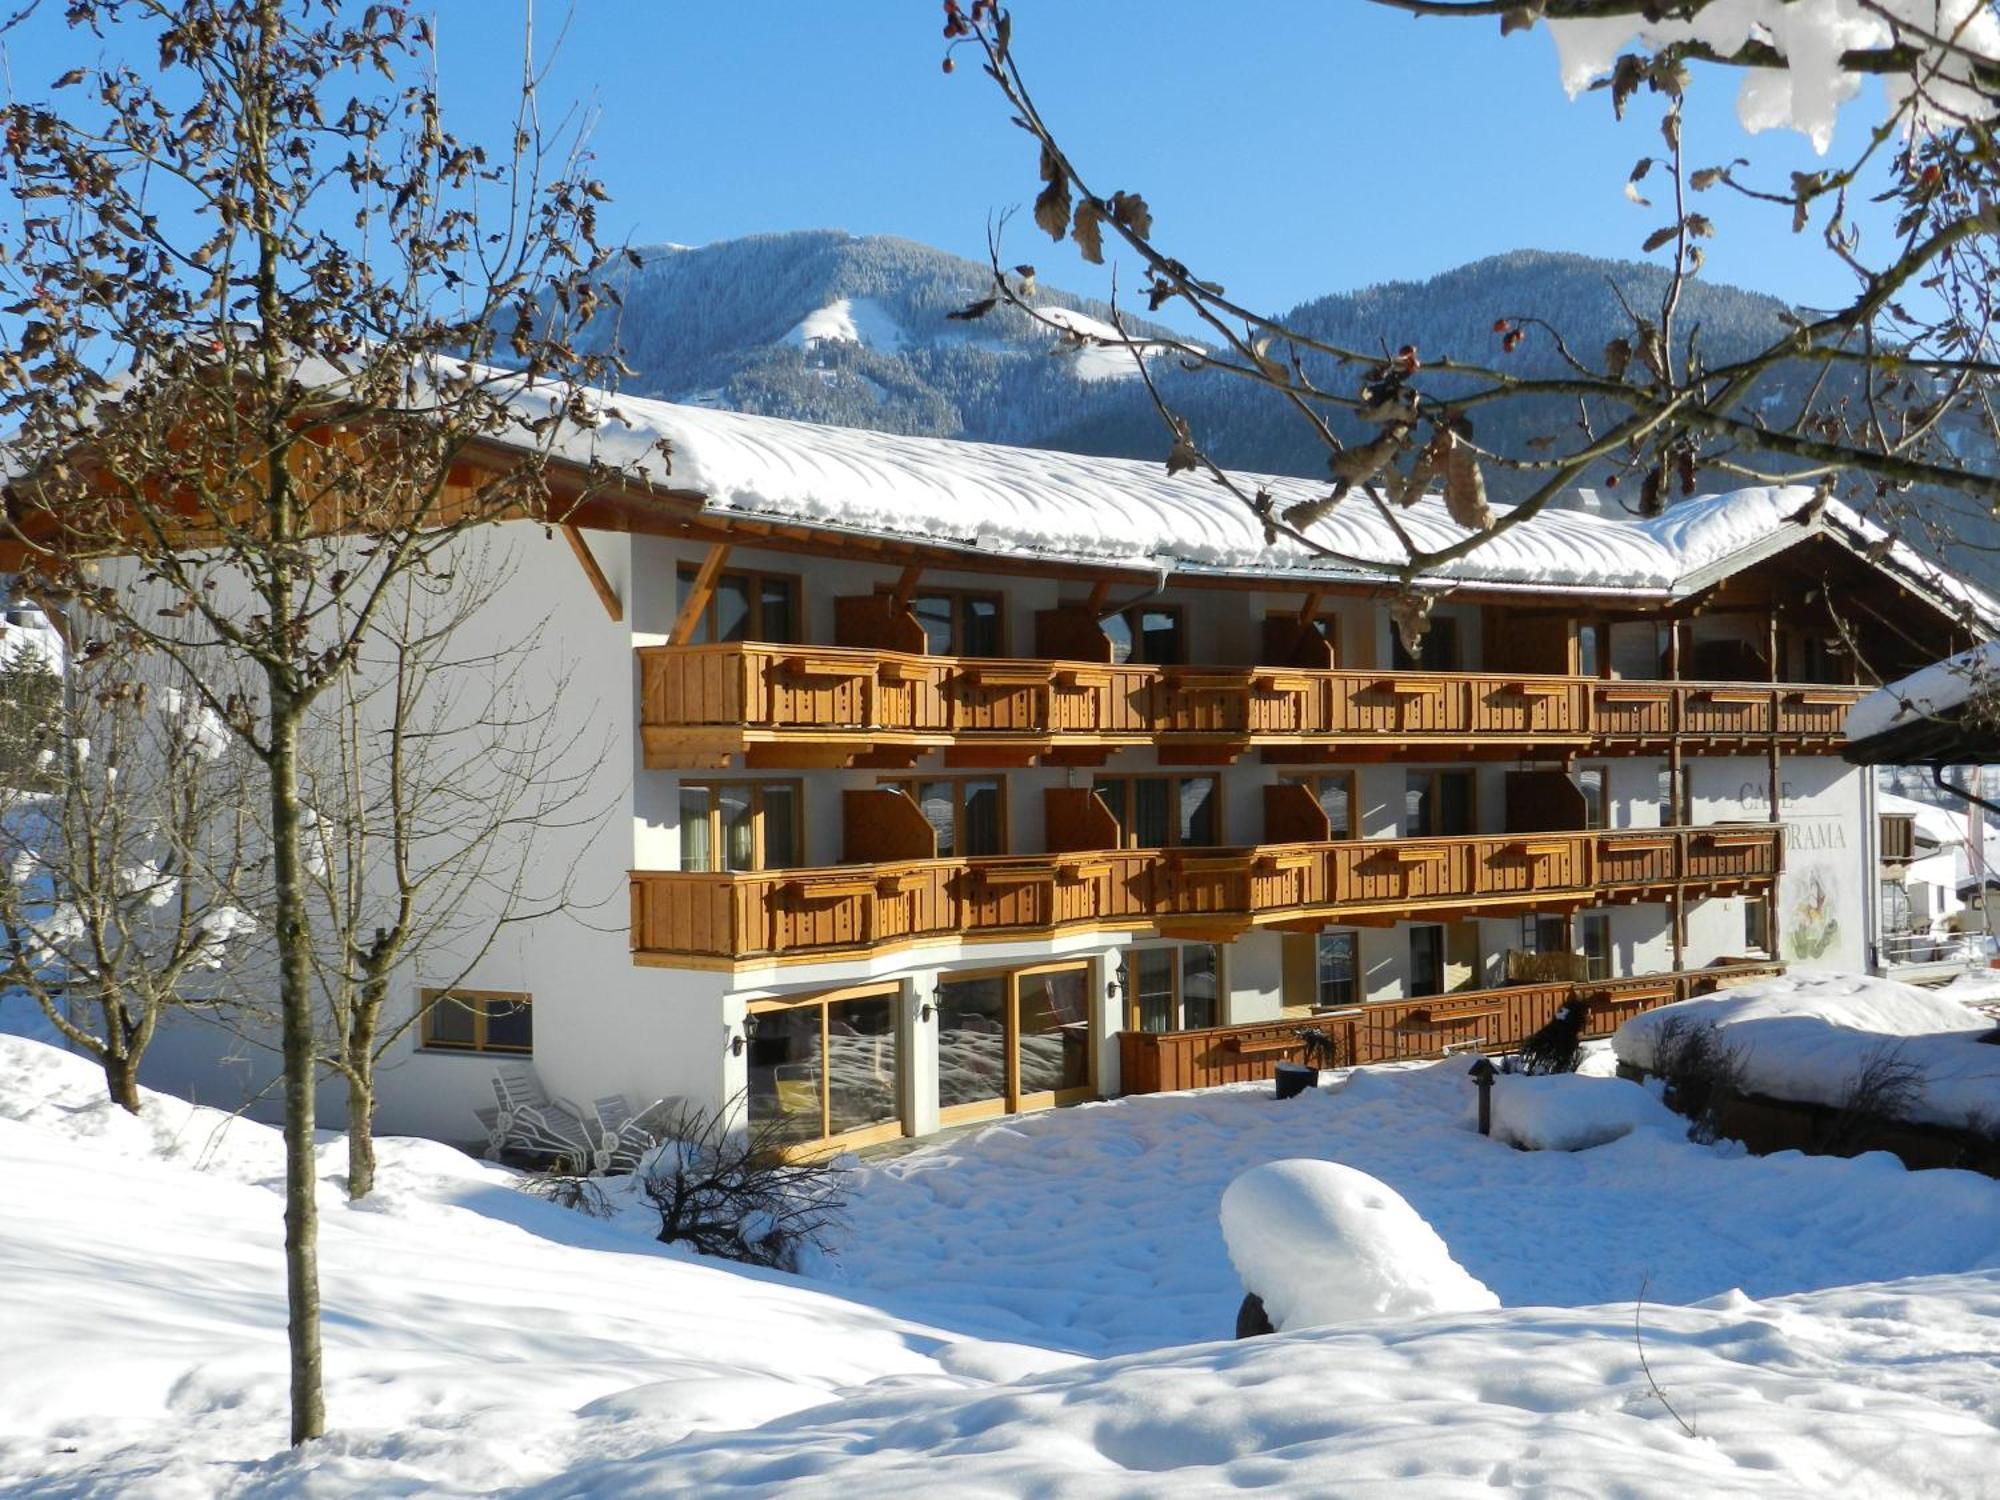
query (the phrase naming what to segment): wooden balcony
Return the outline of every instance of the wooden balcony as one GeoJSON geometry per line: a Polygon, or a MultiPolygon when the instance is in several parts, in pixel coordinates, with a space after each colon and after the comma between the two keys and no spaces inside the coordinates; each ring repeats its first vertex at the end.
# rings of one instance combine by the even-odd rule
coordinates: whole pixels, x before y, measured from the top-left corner
{"type": "Polygon", "coordinates": [[[1510,673],[1433,673],[1273,668],[1186,668],[1017,659],[952,658],[860,648],[731,643],[723,645],[638,647],[645,764],[660,769],[721,766],[737,755],[756,766],[909,765],[923,750],[942,748],[951,764],[1097,763],[1122,746],[1155,745],[1169,763],[1224,762],[1254,748],[1288,761],[1655,752],[1674,742],[1719,754],[1778,744],[1793,751],[1822,751],[1840,739],[1845,712],[1863,689],[1769,685],[1633,682],[1510,673]]]}
{"type": "Polygon", "coordinates": [[[631,943],[637,961],[672,966],[734,967],[863,955],[922,942],[1017,940],[1064,931],[1149,929],[1190,940],[1228,941],[1257,926],[1311,930],[1334,920],[1379,925],[1405,920],[1445,920],[1626,901],[1726,894],[1766,885],[1777,876],[1782,854],[1780,829],[1773,825],[1721,825],[1699,828],[1284,844],[1238,849],[1106,850],[987,858],[914,860],[749,873],[632,872],[631,943]]]}
{"type": "Polygon", "coordinates": [[[1358,1005],[1316,1014],[1193,1031],[1161,1033],[1124,1032],[1119,1035],[1122,1093],[1140,1094],[1268,1079],[1279,1061],[1306,1061],[1307,1043],[1297,1033],[1308,1028],[1319,1032],[1331,1048],[1335,1067],[1439,1055],[1446,1050],[1504,1050],[1517,1046],[1570,1001],[1581,1001],[1590,1009],[1585,1036],[1606,1036],[1631,1015],[1715,989],[1783,973],[1779,963],[1724,963],[1705,969],[1606,980],[1524,985],[1358,1005]]]}

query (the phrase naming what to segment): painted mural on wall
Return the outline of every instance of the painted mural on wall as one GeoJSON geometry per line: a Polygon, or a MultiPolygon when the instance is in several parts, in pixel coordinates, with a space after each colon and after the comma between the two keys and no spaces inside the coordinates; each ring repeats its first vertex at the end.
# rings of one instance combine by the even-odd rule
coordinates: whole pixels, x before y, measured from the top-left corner
{"type": "MultiPolygon", "coordinates": [[[[1784,833],[1785,857],[1773,912],[1779,958],[1806,967],[1862,971],[1868,964],[1863,909],[1872,885],[1862,836],[1864,775],[1836,760],[1802,758],[1788,763],[1781,773],[1779,819],[1784,833]]],[[[1694,771],[1698,818],[1702,821],[1729,820],[1763,821],[1769,817],[1769,777],[1763,763],[1733,759],[1694,771]]]]}

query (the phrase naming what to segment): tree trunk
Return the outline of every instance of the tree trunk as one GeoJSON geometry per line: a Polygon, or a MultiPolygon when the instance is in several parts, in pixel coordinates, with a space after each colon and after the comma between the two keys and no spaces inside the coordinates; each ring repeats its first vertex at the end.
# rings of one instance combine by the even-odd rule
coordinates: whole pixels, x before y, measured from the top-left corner
{"type": "Polygon", "coordinates": [[[372,1132],[372,1114],[375,1102],[371,1084],[350,1073],[347,1088],[348,1120],[348,1196],[351,1202],[363,1199],[373,1190],[375,1176],[375,1151],[372,1132]]]}
{"type": "Polygon", "coordinates": [[[106,1053],[101,1060],[109,1094],[112,1100],[127,1111],[135,1115],[141,1113],[141,1103],[136,1076],[136,1061],[129,1057],[106,1053]]]}
{"type": "Polygon", "coordinates": [[[286,1259],[290,1361],[291,1441],[295,1446],[325,1434],[317,1248],[316,1163],[314,1154],[316,1057],[297,764],[300,712],[285,683],[272,674],[269,772],[275,920],[281,1009],[286,1170],[286,1259]]]}

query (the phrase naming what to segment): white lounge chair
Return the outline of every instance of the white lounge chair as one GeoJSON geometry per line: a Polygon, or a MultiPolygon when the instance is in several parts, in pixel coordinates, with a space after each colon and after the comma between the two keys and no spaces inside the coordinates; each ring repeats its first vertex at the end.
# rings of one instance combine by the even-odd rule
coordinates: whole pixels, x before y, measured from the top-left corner
{"type": "Polygon", "coordinates": [[[649,1150],[661,1139],[662,1131],[678,1100],[661,1099],[636,1114],[625,1095],[613,1094],[593,1101],[592,1111],[596,1128],[596,1146],[593,1162],[594,1171],[599,1174],[633,1171],[649,1150]]]}
{"type": "Polygon", "coordinates": [[[531,1157],[562,1159],[577,1171],[591,1171],[597,1147],[595,1132],[581,1111],[564,1101],[548,1096],[531,1067],[520,1066],[502,1069],[492,1080],[498,1109],[497,1127],[501,1138],[500,1150],[512,1150],[531,1157]]]}

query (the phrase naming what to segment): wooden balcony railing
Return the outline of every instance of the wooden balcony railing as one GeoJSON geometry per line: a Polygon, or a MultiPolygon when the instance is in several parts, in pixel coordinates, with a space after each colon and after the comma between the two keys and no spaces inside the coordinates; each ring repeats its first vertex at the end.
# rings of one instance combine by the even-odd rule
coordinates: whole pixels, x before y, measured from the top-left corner
{"type": "Polygon", "coordinates": [[[1438,1055],[1447,1048],[1511,1049],[1549,1021],[1564,1004],[1579,1000],[1590,1008],[1585,1036],[1606,1036],[1629,1016],[1721,987],[1783,973],[1782,963],[1730,962],[1704,969],[1606,980],[1519,985],[1415,999],[1361,1004],[1319,1014],[1183,1032],[1120,1034],[1121,1091],[1130,1095],[1268,1079],[1279,1061],[1306,1061],[1307,1043],[1297,1034],[1307,1027],[1320,1033],[1332,1050],[1331,1066],[1341,1066],[1438,1055]]]}
{"type": "Polygon", "coordinates": [[[1264,845],[1245,849],[1103,850],[1029,856],[918,860],[746,873],[636,871],[631,874],[631,945],[641,962],[725,964],[855,954],[922,940],[1019,938],[1062,930],[1153,928],[1167,935],[1225,940],[1254,926],[1309,925],[1345,918],[1432,919],[1539,905],[1561,908],[1604,898],[1638,899],[1677,890],[1692,896],[1747,888],[1774,880],[1781,861],[1780,829],[1770,824],[1697,828],[1264,845]]]}
{"type": "Polygon", "coordinates": [[[640,648],[641,722],[648,765],[665,768],[716,763],[716,758],[755,749],[765,764],[825,762],[847,756],[939,747],[1025,752],[1108,750],[1143,743],[1196,754],[1288,747],[1415,755],[1447,750],[1516,754],[1531,748],[1639,753],[1681,739],[1699,748],[1736,749],[1772,739],[1797,749],[1824,748],[1839,739],[1845,712],[1863,689],[1775,685],[1633,682],[1510,673],[1437,673],[1255,668],[1187,668],[1034,660],[935,657],[870,649],[733,643],[708,646],[640,648]]]}

